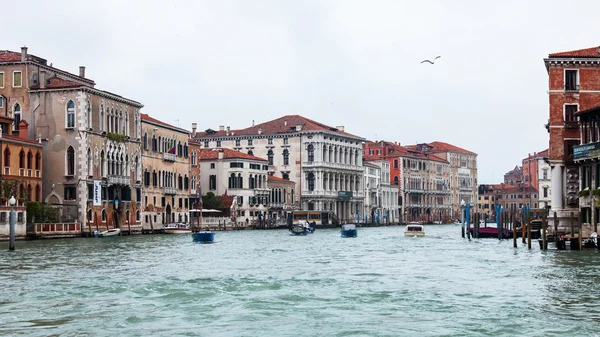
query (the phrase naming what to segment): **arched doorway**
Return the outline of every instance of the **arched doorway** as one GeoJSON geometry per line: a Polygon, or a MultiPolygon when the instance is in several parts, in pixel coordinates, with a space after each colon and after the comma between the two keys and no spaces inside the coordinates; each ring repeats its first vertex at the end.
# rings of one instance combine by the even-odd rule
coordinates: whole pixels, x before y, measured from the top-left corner
{"type": "Polygon", "coordinates": [[[172,217],[171,216],[171,208],[170,204],[167,204],[166,209],[166,220],[167,222],[171,222],[172,217]]]}

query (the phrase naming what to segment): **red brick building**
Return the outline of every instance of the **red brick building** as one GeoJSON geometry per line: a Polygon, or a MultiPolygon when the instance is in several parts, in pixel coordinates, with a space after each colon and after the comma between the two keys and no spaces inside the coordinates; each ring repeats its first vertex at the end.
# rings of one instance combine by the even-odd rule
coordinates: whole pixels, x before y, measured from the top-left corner
{"type": "Polygon", "coordinates": [[[550,138],[549,145],[549,158],[551,167],[552,185],[551,212],[557,212],[560,223],[569,223],[559,219],[567,219],[572,211],[578,216],[579,167],[573,160],[573,147],[580,144],[580,128],[575,115],[577,111],[590,109],[600,104],[600,46],[584,49],[550,54],[544,61],[549,77],[549,118],[547,126],[550,138]]]}

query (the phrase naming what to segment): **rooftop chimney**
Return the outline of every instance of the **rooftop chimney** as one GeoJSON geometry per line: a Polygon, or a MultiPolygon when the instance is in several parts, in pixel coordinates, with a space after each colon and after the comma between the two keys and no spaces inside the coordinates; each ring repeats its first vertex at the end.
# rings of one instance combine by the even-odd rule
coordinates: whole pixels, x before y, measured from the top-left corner
{"type": "Polygon", "coordinates": [[[22,46],[24,47],[21,47],[21,60],[22,62],[26,61],[27,57],[27,52],[28,48],[26,46],[22,46]]]}
{"type": "Polygon", "coordinates": [[[302,126],[303,125],[299,124],[297,125],[296,126],[296,131],[301,131],[302,130],[302,126]]]}
{"type": "Polygon", "coordinates": [[[262,134],[262,130],[260,127],[258,130],[258,134],[262,134]]]}
{"type": "Polygon", "coordinates": [[[226,126],[223,125],[219,126],[219,131],[224,131],[225,127],[226,126]]]}
{"type": "Polygon", "coordinates": [[[29,125],[25,120],[21,120],[19,123],[18,127],[19,129],[19,138],[24,139],[28,139],[28,125],[29,125]]]}
{"type": "Polygon", "coordinates": [[[336,126],[337,129],[342,132],[344,131],[344,126],[336,126]]]}
{"type": "Polygon", "coordinates": [[[193,122],[195,123],[192,123],[192,137],[195,137],[196,135],[197,123],[193,122]]]}
{"type": "Polygon", "coordinates": [[[284,120],[284,126],[287,126],[287,122],[288,121],[284,120]]]}
{"type": "Polygon", "coordinates": [[[253,119],[252,121],[252,127],[256,126],[255,125],[255,123],[253,119]]]}
{"type": "Polygon", "coordinates": [[[85,66],[79,66],[79,77],[85,78],[85,66]]]}
{"type": "Polygon", "coordinates": [[[218,154],[218,159],[222,159],[224,158],[224,154],[223,151],[219,151],[218,154]]]}
{"type": "Polygon", "coordinates": [[[231,134],[230,133],[230,126],[228,126],[226,127],[227,135],[231,134]]]}

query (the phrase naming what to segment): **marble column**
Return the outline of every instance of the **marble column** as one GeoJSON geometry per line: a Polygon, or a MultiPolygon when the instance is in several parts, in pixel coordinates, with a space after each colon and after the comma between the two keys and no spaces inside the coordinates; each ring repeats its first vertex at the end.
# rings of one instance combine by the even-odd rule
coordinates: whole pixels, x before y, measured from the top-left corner
{"type": "Polygon", "coordinates": [[[551,191],[552,195],[551,200],[551,206],[553,211],[558,210],[563,210],[563,173],[562,166],[558,165],[554,165],[551,169],[551,191]]]}

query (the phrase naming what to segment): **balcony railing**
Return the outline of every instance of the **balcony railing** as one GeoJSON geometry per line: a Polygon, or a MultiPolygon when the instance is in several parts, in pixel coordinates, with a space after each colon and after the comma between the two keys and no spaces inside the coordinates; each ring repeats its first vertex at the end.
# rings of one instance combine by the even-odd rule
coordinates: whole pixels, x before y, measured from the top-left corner
{"type": "Polygon", "coordinates": [[[129,176],[110,175],[107,177],[107,181],[108,185],[130,185],[130,180],[129,176]]]}
{"type": "Polygon", "coordinates": [[[565,91],[568,92],[575,92],[580,90],[580,85],[578,84],[565,84],[565,91]]]}
{"type": "Polygon", "coordinates": [[[167,153],[163,153],[163,161],[175,162],[176,160],[176,156],[175,154],[167,153]]]}
{"type": "Polygon", "coordinates": [[[177,194],[177,190],[176,187],[165,187],[163,188],[164,194],[170,195],[173,195],[177,194]]]}

